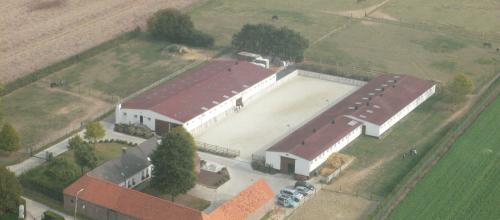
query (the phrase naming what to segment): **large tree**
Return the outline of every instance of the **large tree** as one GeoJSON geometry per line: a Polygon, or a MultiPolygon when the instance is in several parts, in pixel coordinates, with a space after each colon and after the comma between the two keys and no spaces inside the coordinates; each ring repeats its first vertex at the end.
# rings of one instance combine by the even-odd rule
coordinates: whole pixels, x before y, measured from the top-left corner
{"type": "Polygon", "coordinates": [[[104,137],[106,133],[104,129],[100,123],[98,122],[91,122],[86,125],[86,130],[84,134],[85,138],[88,140],[95,142],[95,141],[104,137]]]}
{"type": "Polygon", "coordinates": [[[16,212],[19,204],[21,200],[20,196],[21,194],[21,187],[15,175],[2,166],[0,169],[0,215],[7,212],[16,212]]]}
{"type": "Polygon", "coordinates": [[[79,172],[78,168],[75,164],[75,163],[71,161],[64,157],[56,157],[56,158],[48,163],[46,171],[45,171],[47,175],[56,180],[67,185],[77,179],[79,176],[78,172],[79,172]]]}
{"type": "Polygon", "coordinates": [[[181,126],[180,126],[173,129],[162,138],[161,142],[151,156],[151,160],[154,167],[152,174],[152,187],[161,192],[171,195],[173,201],[177,195],[185,193],[195,186],[196,182],[195,161],[196,149],[193,137],[181,126]]]}
{"type": "Polygon", "coordinates": [[[157,12],[151,17],[147,20],[147,28],[153,37],[164,40],[174,43],[186,44],[191,46],[200,47],[209,47],[213,46],[214,42],[213,37],[207,34],[195,29],[194,25],[189,15],[181,13],[178,9],[165,9],[157,12]]]}
{"type": "Polygon", "coordinates": [[[458,74],[454,79],[447,87],[445,92],[446,94],[446,98],[451,102],[460,102],[464,100],[467,94],[471,93],[474,87],[473,81],[468,77],[464,74],[458,74]]]}
{"type": "Polygon", "coordinates": [[[95,152],[94,147],[88,143],[81,141],[77,141],[78,137],[77,135],[74,139],[69,142],[73,144],[68,148],[73,149],[73,150],[75,161],[80,167],[81,168],[81,172],[82,176],[85,168],[95,168],[97,165],[97,158],[95,152]]]}
{"type": "Polygon", "coordinates": [[[16,131],[13,126],[12,127],[9,123],[5,123],[1,131],[0,132],[0,150],[5,150],[3,151],[11,152],[16,150],[20,148],[20,139],[19,135],[16,131]]]}
{"type": "Polygon", "coordinates": [[[240,32],[234,34],[232,40],[232,46],[236,49],[257,53],[268,56],[278,57],[284,60],[298,62],[302,61],[304,52],[309,46],[309,42],[300,33],[285,27],[278,28],[272,25],[260,23],[255,25],[251,24],[247,24],[243,26],[240,32]]]}

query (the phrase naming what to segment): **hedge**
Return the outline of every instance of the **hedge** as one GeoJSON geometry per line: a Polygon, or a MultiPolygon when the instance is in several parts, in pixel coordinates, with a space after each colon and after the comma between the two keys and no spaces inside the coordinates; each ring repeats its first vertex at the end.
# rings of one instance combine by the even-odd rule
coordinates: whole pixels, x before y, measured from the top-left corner
{"type": "Polygon", "coordinates": [[[54,212],[50,211],[45,211],[47,212],[44,212],[42,220],[64,220],[66,219],[62,216],[54,212]]]}
{"type": "Polygon", "coordinates": [[[154,133],[149,129],[145,127],[141,126],[137,126],[132,124],[127,124],[124,123],[120,124],[115,124],[114,131],[127,134],[130,135],[147,139],[154,137],[154,133]]]}
{"type": "Polygon", "coordinates": [[[125,33],[116,38],[110,40],[100,44],[94,47],[55,63],[22,77],[5,85],[4,91],[1,91],[0,96],[6,95],[12,92],[17,89],[27,85],[51,74],[55,72],[59,71],[83,60],[94,56],[104,51],[114,47],[133,38],[137,37],[140,32],[141,32],[140,28],[136,28],[135,30],[125,33]]]}

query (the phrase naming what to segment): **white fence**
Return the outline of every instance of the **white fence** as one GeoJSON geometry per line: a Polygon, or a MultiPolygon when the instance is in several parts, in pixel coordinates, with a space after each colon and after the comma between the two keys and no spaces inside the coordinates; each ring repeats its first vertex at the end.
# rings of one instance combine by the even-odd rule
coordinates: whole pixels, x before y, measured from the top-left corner
{"type": "Polygon", "coordinates": [[[303,76],[315,78],[323,80],[331,81],[346,84],[356,86],[358,86],[359,87],[364,85],[368,82],[353,79],[342,77],[314,72],[303,70],[297,70],[299,71],[298,75],[303,76]]]}

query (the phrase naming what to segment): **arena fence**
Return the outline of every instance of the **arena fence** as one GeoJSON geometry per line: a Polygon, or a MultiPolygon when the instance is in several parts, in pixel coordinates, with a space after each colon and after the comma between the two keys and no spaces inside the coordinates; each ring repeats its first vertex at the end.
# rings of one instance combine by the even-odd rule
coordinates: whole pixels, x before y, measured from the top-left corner
{"type": "Polygon", "coordinates": [[[197,141],[196,144],[198,150],[204,152],[226,157],[233,158],[240,156],[240,151],[238,150],[236,150],[225,147],[215,145],[197,141]]]}

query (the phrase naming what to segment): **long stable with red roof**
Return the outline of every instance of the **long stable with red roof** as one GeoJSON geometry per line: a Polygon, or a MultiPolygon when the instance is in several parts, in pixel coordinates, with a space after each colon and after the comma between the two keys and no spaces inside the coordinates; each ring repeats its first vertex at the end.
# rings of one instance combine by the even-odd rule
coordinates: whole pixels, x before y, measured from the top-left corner
{"type": "Polygon", "coordinates": [[[379,76],[370,81],[359,89],[287,136],[266,151],[266,163],[284,172],[290,172],[304,176],[307,176],[324,162],[331,154],[340,150],[362,133],[362,128],[366,135],[379,137],[398,121],[435,93],[435,83],[431,81],[417,78],[412,76],[388,74],[379,76]]]}
{"type": "Polygon", "coordinates": [[[260,90],[272,85],[275,81],[274,70],[264,68],[245,61],[223,60],[215,60],[194,71],[182,75],[175,79],[163,84],[117,106],[116,115],[116,121],[119,123],[134,123],[143,124],[154,130],[158,130],[156,128],[159,123],[157,121],[185,126],[187,130],[192,130],[199,126],[204,125],[198,121],[206,122],[227,110],[231,110],[239,104],[242,104],[249,98],[260,90]]]}

